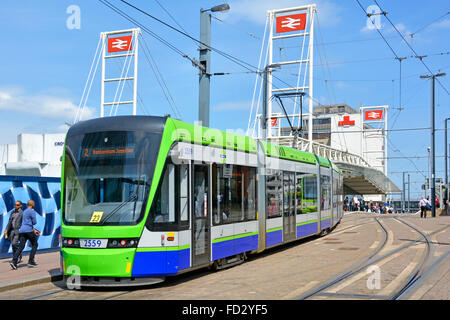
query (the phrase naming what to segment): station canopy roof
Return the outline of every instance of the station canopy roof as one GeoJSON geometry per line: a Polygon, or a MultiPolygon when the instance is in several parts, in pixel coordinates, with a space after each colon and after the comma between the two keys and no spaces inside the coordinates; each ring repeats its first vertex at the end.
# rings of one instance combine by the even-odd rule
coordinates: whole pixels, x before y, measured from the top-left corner
{"type": "Polygon", "coordinates": [[[383,172],[373,168],[363,167],[345,163],[336,163],[343,173],[344,179],[344,194],[358,194],[362,195],[395,193],[401,192],[399,188],[393,183],[389,177],[385,176],[383,172]]]}

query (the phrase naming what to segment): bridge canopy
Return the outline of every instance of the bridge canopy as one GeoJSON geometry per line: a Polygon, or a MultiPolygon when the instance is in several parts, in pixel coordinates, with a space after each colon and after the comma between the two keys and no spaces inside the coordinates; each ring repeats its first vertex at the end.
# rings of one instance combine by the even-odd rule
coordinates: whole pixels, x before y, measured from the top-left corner
{"type": "Polygon", "coordinates": [[[384,173],[373,168],[359,166],[347,163],[337,162],[336,164],[342,172],[344,177],[344,193],[347,194],[376,195],[399,192],[401,191],[392,181],[389,177],[385,176],[384,173]]]}

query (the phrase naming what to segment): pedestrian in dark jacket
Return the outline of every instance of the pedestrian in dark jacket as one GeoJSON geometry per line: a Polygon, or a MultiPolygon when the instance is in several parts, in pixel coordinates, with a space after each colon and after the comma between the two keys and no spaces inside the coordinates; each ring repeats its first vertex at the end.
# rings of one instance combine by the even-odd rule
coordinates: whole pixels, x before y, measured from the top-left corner
{"type": "MultiPolygon", "coordinates": [[[[21,226],[23,213],[22,208],[22,201],[15,201],[15,207],[11,213],[8,223],[4,232],[5,235],[5,239],[9,240],[11,243],[13,254],[18,250],[19,246],[19,230],[21,226]]],[[[22,259],[22,255],[18,255],[18,264],[22,259]]]]}
{"type": "Polygon", "coordinates": [[[33,225],[37,224],[36,213],[34,209],[35,204],[33,200],[29,200],[27,203],[27,209],[23,212],[22,219],[22,224],[19,230],[20,238],[20,243],[19,248],[13,256],[13,260],[10,264],[13,269],[17,269],[18,258],[21,253],[25,247],[27,240],[31,241],[32,248],[29,257],[28,266],[35,267],[37,265],[34,259],[37,249],[38,245],[37,236],[40,234],[38,230],[34,229],[33,225]]]}

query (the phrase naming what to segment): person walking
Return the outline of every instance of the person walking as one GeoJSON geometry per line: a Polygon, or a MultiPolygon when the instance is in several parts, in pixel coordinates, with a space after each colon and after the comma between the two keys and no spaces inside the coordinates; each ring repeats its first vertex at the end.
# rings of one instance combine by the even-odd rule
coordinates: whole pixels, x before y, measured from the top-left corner
{"type": "Polygon", "coordinates": [[[36,211],[34,210],[35,204],[33,200],[29,200],[27,203],[27,209],[23,212],[22,219],[22,224],[19,230],[20,240],[20,244],[18,250],[14,253],[13,259],[10,263],[12,269],[17,269],[18,258],[21,254],[26,244],[27,240],[31,241],[32,248],[29,257],[28,266],[34,267],[38,265],[34,260],[38,245],[37,236],[41,233],[37,230],[32,227],[37,224],[36,211]]]}
{"type": "MultiPolygon", "coordinates": [[[[15,206],[9,218],[9,220],[4,232],[5,238],[11,242],[13,256],[18,249],[19,247],[19,230],[22,224],[22,218],[23,214],[22,207],[22,201],[16,201],[15,206]]],[[[18,257],[18,263],[20,263],[22,259],[21,253],[18,257]]]]}
{"type": "Polygon", "coordinates": [[[422,218],[426,218],[426,214],[427,200],[423,197],[425,196],[421,196],[421,200],[419,201],[420,213],[420,217],[422,218]]]}

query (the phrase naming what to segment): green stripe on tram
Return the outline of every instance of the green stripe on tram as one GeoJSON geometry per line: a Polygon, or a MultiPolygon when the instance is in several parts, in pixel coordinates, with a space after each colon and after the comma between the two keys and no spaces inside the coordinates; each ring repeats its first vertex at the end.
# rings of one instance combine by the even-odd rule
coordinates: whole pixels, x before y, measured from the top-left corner
{"type": "Polygon", "coordinates": [[[137,252],[147,252],[166,251],[176,251],[180,250],[189,249],[190,247],[190,245],[188,244],[186,245],[179,246],[165,247],[147,247],[137,248],[137,252]]]}
{"type": "Polygon", "coordinates": [[[318,222],[317,218],[316,220],[312,220],[299,223],[296,224],[296,226],[300,226],[304,225],[318,222]]]}
{"type": "Polygon", "coordinates": [[[323,217],[322,216],[321,221],[324,220],[332,218],[330,217],[332,216],[326,216],[328,217],[323,217]]]}
{"type": "Polygon", "coordinates": [[[232,240],[255,235],[258,235],[258,232],[248,232],[250,233],[246,233],[235,235],[219,238],[214,239],[212,242],[212,243],[216,243],[221,242],[232,240]]]}
{"type": "Polygon", "coordinates": [[[276,227],[278,228],[274,228],[266,230],[266,233],[268,233],[282,230],[284,228],[280,227],[276,227]]]}

